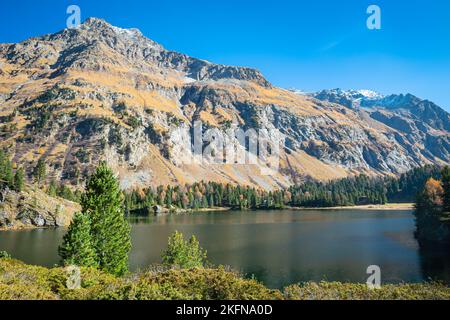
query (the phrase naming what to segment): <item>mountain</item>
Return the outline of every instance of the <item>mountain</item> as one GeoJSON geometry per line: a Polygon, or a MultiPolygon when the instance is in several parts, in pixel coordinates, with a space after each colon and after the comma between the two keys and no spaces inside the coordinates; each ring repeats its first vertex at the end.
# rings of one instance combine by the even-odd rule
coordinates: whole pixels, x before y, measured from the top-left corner
{"type": "Polygon", "coordinates": [[[450,130],[450,114],[432,102],[427,100],[423,100],[411,94],[395,94],[384,96],[375,92],[364,90],[348,90],[335,89],[331,90],[325,90],[311,95],[323,101],[336,102],[356,110],[363,110],[369,114],[371,119],[378,121],[396,130],[412,143],[414,141],[422,144],[426,148],[422,152],[429,158],[435,156],[441,159],[446,159],[448,156],[448,143],[447,134],[450,130]]]}
{"type": "Polygon", "coordinates": [[[450,114],[432,102],[427,100],[423,100],[411,94],[395,94],[384,96],[376,92],[368,90],[348,90],[335,89],[331,90],[324,90],[311,95],[319,100],[343,104],[350,108],[365,108],[371,111],[381,110],[395,114],[399,116],[408,118],[412,121],[424,122],[432,128],[439,130],[450,131],[450,114]]]}
{"type": "MultiPolygon", "coordinates": [[[[373,102],[389,99],[367,91],[355,92],[347,96],[335,94],[335,98],[328,98],[325,92],[321,95],[306,95],[275,87],[256,69],[220,65],[168,50],[146,37],[139,30],[117,28],[100,19],[89,18],[78,29],[32,38],[21,43],[0,45],[0,145],[13,155],[15,164],[27,166],[29,175],[38,159],[43,159],[48,166],[49,178],[77,186],[99,161],[106,161],[118,172],[123,189],[162,184],[181,184],[204,180],[236,183],[270,189],[287,186],[308,179],[328,180],[355,174],[385,175],[402,173],[411,168],[430,163],[442,164],[450,161],[448,114],[430,102],[413,100],[401,108],[390,106],[380,106],[373,102]],[[280,171],[267,175],[256,165],[195,163],[187,164],[182,161],[188,152],[180,147],[185,139],[192,140],[194,121],[204,122],[204,129],[213,128],[225,133],[229,128],[278,130],[285,135],[285,145],[280,156],[280,171]],[[348,103],[359,99],[359,106],[348,103]]],[[[231,139],[226,146],[236,149],[244,148],[237,139],[231,139]]]]}
{"type": "Polygon", "coordinates": [[[376,92],[368,90],[343,90],[338,88],[338,89],[327,90],[323,90],[319,92],[310,95],[320,100],[340,104],[346,106],[350,108],[355,108],[360,107],[362,102],[369,101],[377,100],[383,98],[383,96],[376,92]]]}

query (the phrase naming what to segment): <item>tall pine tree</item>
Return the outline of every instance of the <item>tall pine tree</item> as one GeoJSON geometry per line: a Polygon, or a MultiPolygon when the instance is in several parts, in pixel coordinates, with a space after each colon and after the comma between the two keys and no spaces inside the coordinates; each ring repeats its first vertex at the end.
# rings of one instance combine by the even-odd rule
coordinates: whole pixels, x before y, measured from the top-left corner
{"type": "Polygon", "coordinates": [[[119,184],[112,171],[105,163],[101,163],[87,184],[86,190],[81,199],[81,205],[84,213],[89,216],[91,223],[92,244],[97,256],[100,269],[116,275],[122,275],[128,271],[128,255],[131,248],[130,227],[124,216],[124,211],[123,196],[119,184]]]}

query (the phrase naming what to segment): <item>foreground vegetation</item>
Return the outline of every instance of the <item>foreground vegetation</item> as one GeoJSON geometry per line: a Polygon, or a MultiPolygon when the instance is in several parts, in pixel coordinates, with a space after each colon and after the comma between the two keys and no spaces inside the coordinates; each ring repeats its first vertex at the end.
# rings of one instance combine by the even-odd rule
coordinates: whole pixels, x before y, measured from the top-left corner
{"type": "Polygon", "coordinates": [[[217,268],[170,269],[162,267],[154,267],[148,271],[117,277],[93,268],[81,268],[81,289],[68,289],[66,284],[68,279],[68,274],[65,269],[61,267],[50,269],[42,267],[27,265],[19,261],[8,258],[0,258],[0,300],[99,300],[202,300],[232,300],[236,299],[251,300],[263,300],[282,299],[297,300],[361,299],[365,300],[396,299],[408,300],[419,299],[450,299],[450,288],[436,283],[418,284],[387,285],[379,289],[369,290],[365,284],[347,284],[332,282],[309,283],[292,285],[281,291],[270,289],[253,279],[245,279],[237,273],[229,271],[221,267],[217,268]]]}

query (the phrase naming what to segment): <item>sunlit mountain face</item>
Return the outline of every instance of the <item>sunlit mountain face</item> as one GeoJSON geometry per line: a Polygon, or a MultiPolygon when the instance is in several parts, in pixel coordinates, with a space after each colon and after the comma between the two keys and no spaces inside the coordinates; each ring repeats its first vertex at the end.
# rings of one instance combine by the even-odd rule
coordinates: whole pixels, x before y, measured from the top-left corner
{"type": "MultiPolygon", "coordinates": [[[[20,43],[0,45],[0,122],[1,146],[9,150],[17,164],[35,163],[39,158],[45,161],[52,179],[78,185],[100,161],[105,160],[119,173],[122,188],[129,189],[133,187],[191,183],[202,180],[234,183],[268,189],[288,186],[308,179],[327,180],[363,173],[371,175],[393,175],[426,164],[441,164],[449,162],[449,114],[433,103],[410,95],[382,95],[369,90],[326,90],[312,94],[277,88],[256,69],[221,65],[168,50],[161,45],[147,38],[137,29],[122,29],[92,17],[79,28],[33,38],[20,43]],[[191,139],[195,121],[202,121],[204,130],[214,128],[224,132],[229,129],[279,130],[286,138],[281,150],[279,170],[268,175],[262,173],[258,164],[183,163],[186,151],[179,148],[184,135],[191,139]]],[[[235,139],[229,142],[234,148],[246,148],[235,139]]]]}

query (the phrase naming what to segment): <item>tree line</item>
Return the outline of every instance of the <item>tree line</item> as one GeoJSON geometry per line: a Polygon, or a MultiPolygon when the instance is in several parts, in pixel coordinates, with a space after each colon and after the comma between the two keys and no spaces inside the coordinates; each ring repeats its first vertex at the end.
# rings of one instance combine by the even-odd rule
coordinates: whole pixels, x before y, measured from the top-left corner
{"type": "MultiPolygon", "coordinates": [[[[441,179],[441,172],[438,166],[429,165],[413,169],[397,177],[373,177],[362,175],[325,182],[311,180],[283,189],[268,191],[253,187],[204,181],[196,183],[177,186],[162,186],[127,192],[124,199],[125,209],[128,214],[152,212],[155,206],[165,207],[170,210],[185,209],[195,210],[206,208],[227,207],[236,210],[279,209],[287,206],[294,207],[321,207],[348,206],[368,204],[384,204],[388,202],[414,202],[418,193],[420,193],[429,178],[441,179]]],[[[26,167],[15,168],[12,162],[6,153],[0,149],[0,186],[4,185],[19,192],[24,188],[25,181],[30,179],[50,195],[64,198],[68,200],[80,203],[82,191],[78,189],[74,190],[64,184],[58,184],[55,180],[48,181],[46,164],[42,159],[38,160],[35,166],[28,171],[26,167]]]]}
{"type": "Polygon", "coordinates": [[[125,206],[128,213],[144,213],[151,212],[154,206],[160,206],[171,209],[190,209],[194,210],[204,208],[226,207],[238,210],[279,209],[286,207],[321,207],[348,206],[370,204],[384,204],[388,202],[413,202],[429,178],[440,178],[440,169],[435,166],[428,165],[423,167],[413,169],[403,174],[399,178],[389,177],[370,177],[366,175],[361,175],[327,182],[307,181],[301,184],[284,189],[268,191],[252,187],[212,182],[201,182],[179,186],[162,186],[129,192],[125,196],[125,206]]]}
{"type": "Polygon", "coordinates": [[[236,185],[202,181],[194,184],[187,184],[183,186],[160,186],[156,188],[147,188],[143,190],[135,191],[126,194],[125,199],[125,205],[128,213],[150,210],[155,206],[160,206],[175,209],[199,209],[204,208],[227,207],[238,210],[255,209],[259,208],[272,209],[282,208],[287,201],[289,201],[290,194],[288,190],[265,191],[257,188],[236,185]]]}

